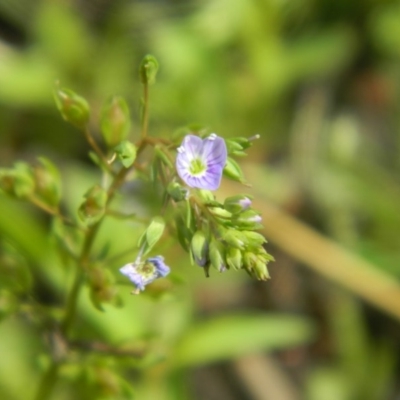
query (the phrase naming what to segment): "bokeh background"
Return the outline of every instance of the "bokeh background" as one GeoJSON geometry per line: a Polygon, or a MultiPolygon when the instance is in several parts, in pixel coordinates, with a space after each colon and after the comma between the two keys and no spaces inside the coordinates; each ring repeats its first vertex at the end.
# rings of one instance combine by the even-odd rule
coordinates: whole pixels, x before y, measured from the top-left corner
{"type": "MultiPolygon", "coordinates": [[[[126,97],[132,112],[132,139],[139,135],[138,109],[141,90],[137,72],[140,61],[147,52],[155,55],[161,65],[156,85],[151,88],[151,135],[167,137],[186,125],[197,124],[226,137],[261,135],[248,156],[240,161],[251,188],[226,184],[216,194],[221,198],[234,192],[252,193],[262,214],[269,250],[277,260],[270,265],[271,281],[258,282],[234,270],[205,279],[201,269],[190,266],[189,259],[172,240],[163,242],[164,255],[173,272],[173,278],[134,298],[122,281],[119,289],[125,305],[121,308],[108,306],[102,314],[91,305],[87,294],[82,296],[76,337],[123,347],[126,352],[115,357],[98,348],[88,348],[83,358],[72,355],[55,390],[54,399],[112,399],[349,400],[399,399],[400,391],[400,1],[392,0],[150,0],[0,0],[0,167],[9,167],[17,160],[32,162],[39,156],[46,156],[59,166],[64,182],[65,207],[75,211],[88,185],[99,180],[99,174],[87,156],[88,147],[81,133],[61,120],[51,95],[56,81],[88,98],[93,111],[93,131],[99,133],[96,118],[104,101],[115,93],[126,97]]],[[[58,313],[72,272],[61,262],[49,237],[51,221],[38,210],[0,195],[0,398],[14,400],[30,398],[46,363],[46,335],[30,309],[31,299],[58,313]]],[[[139,227],[111,220],[102,230],[98,246],[108,243],[111,255],[135,245],[139,227]]],[[[131,209],[146,216],[148,199],[132,196],[131,209]]],[[[134,249],[124,258],[109,262],[113,272],[134,257],[134,249]]]]}

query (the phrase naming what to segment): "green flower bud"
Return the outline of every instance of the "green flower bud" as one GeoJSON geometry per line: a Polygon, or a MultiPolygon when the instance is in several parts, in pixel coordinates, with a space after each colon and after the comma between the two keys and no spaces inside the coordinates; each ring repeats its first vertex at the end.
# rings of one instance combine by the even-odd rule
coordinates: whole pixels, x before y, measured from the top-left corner
{"type": "Polygon", "coordinates": [[[209,246],[209,258],[212,266],[220,272],[224,272],[226,270],[225,257],[225,249],[223,245],[218,240],[214,239],[212,239],[209,246]]]}
{"type": "Polygon", "coordinates": [[[114,148],[116,154],[118,159],[123,165],[125,168],[129,168],[134,162],[136,158],[137,153],[137,149],[135,145],[128,141],[122,141],[119,145],[114,148]]]}
{"type": "Polygon", "coordinates": [[[263,228],[261,223],[262,219],[260,215],[256,211],[252,210],[247,210],[239,214],[235,214],[232,219],[232,223],[240,229],[245,230],[251,230],[263,228]]]}
{"type": "Polygon", "coordinates": [[[198,229],[193,236],[191,241],[190,248],[191,254],[196,264],[202,267],[206,265],[207,261],[208,245],[208,241],[206,236],[204,232],[198,229]]]}
{"type": "Polygon", "coordinates": [[[242,183],[246,182],[245,181],[243,173],[239,165],[236,161],[229,157],[228,156],[226,164],[223,171],[223,174],[227,177],[235,181],[242,183]]]}
{"type": "Polygon", "coordinates": [[[246,244],[247,244],[247,239],[243,233],[237,230],[233,229],[226,229],[223,234],[222,237],[223,241],[227,243],[229,245],[233,247],[235,247],[239,249],[244,249],[246,244]]]}
{"type": "Polygon", "coordinates": [[[58,170],[54,164],[45,158],[42,157],[38,159],[41,165],[35,167],[33,170],[35,181],[35,194],[39,197],[47,204],[52,207],[56,206],[59,204],[61,197],[61,185],[60,174],[58,170]]]}
{"type": "Polygon", "coordinates": [[[263,254],[255,254],[252,252],[245,252],[243,256],[244,266],[248,272],[259,280],[266,280],[270,278],[267,266],[268,261],[266,261],[263,254]]]}
{"type": "Polygon", "coordinates": [[[130,115],[128,106],[124,99],[119,96],[114,96],[106,102],[102,110],[100,120],[102,136],[107,144],[110,148],[117,146],[122,141],[126,139],[129,133],[130,127],[130,115]]]}
{"type": "Polygon", "coordinates": [[[224,204],[224,208],[233,214],[236,214],[248,209],[251,205],[251,201],[252,197],[247,195],[235,195],[237,196],[232,196],[225,199],[224,204]]]}
{"type": "Polygon", "coordinates": [[[265,242],[266,244],[266,240],[264,236],[256,232],[250,231],[242,231],[242,232],[245,236],[247,240],[248,246],[250,248],[260,248],[265,242]]]}
{"type": "Polygon", "coordinates": [[[146,55],[143,59],[139,68],[139,75],[141,83],[146,84],[151,84],[155,83],[158,70],[159,66],[158,62],[154,56],[150,55],[146,55]]]}
{"type": "Polygon", "coordinates": [[[78,210],[78,214],[82,221],[83,221],[89,225],[91,225],[99,221],[104,215],[107,203],[107,192],[100,185],[96,185],[88,191],[84,196],[85,200],[81,205],[78,210]]]}
{"type": "Polygon", "coordinates": [[[209,209],[210,213],[216,217],[217,217],[228,220],[232,217],[232,214],[228,211],[223,208],[219,207],[209,207],[209,209]]]}
{"type": "Polygon", "coordinates": [[[90,295],[92,302],[95,307],[101,311],[104,311],[101,303],[109,303],[113,301],[117,293],[117,290],[114,284],[114,277],[110,270],[104,268],[100,266],[96,265],[89,268],[87,272],[87,276],[90,289],[90,295]]]}
{"type": "Polygon", "coordinates": [[[167,191],[168,193],[174,201],[178,202],[187,199],[189,193],[187,188],[182,187],[179,183],[175,182],[170,182],[167,187],[167,191]]]}
{"type": "Polygon", "coordinates": [[[90,111],[89,105],[85,99],[77,94],[71,90],[65,88],[61,89],[57,88],[54,93],[55,102],[57,107],[61,114],[64,120],[74,125],[79,128],[84,128],[89,121],[90,111]]]}
{"type": "Polygon", "coordinates": [[[232,149],[232,153],[236,151],[245,150],[252,146],[254,140],[259,139],[260,135],[257,134],[249,138],[241,137],[231,138],[229,139],[231,148],[232,149]],[[239,150],[238,146],[239,147],[241,148],[239,150]]]}
{"type": "Polygon", "coordinates": [[[233,269],[238,270],[242,268],[243,264],[243,259],[241,250],[237,248],[233,247],[229,247],[227,251],[226,257],[226,261],[229,267],[233,269]]]}
{"type": "Polygon", "coordinates": [[[6,193],[21,199],[26,199],[30,197],[34,193],[35,189],[35,183],[31,167],[27,164],[22,162],[17,162],[13,169],[0,169],[0,188],[6,193]]]}
{"type": "Polygon", "coordinates": [[[208,203],[213,202],[215,201],[215,197],[213,193],[211,191],[203,189],[199,189],[198,192],[199,197],[203,200],[204,203],[208,203]]]}
{"type": "Polygon", "coordinates": [[[154,217],[145,231],[139,239],[138,243],[138,247],[142,249],[142,255],[147,254],[155,245],[159,240],[164,232],[165,226],[165,222],[163,218],[159,216],[154,217]]]}

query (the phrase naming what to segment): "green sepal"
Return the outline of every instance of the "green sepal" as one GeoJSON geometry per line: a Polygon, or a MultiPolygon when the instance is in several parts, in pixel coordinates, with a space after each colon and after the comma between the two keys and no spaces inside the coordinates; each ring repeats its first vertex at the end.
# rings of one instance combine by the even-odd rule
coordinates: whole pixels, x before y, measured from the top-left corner
{"type": "Polygon", "coordinates": [[[119,145],[114,148],[117,158],[122,164],[125,168],[129,168],[134,162],[136,159],[137,154],[137,150],[136,146],[132,143],[128,141],[122,141],[119,145]]]}
{"type": "Polygon", "coordinates": [[[228,156],[226,164],[223,171],[224,176],[225,176],[235,181],[237,181],[241,183],[245,183],[245,181],[243,173],[240,166],[239,165],[236,161],[229,157],[228,156]]]}

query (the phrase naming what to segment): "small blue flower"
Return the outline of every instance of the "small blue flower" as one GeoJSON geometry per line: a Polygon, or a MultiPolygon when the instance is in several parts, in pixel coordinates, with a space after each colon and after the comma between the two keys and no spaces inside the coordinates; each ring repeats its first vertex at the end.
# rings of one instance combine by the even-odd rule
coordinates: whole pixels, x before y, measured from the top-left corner
{"type": "Polygon", "coordinates": [[[176,166],[178,174],[183,181],[189,186],[195,188],[211,190],[215,190],[220,186],[223,170],[225,166],[227,158],[227,148],[224,140],[214,133],[204,139],[194,135],[187,135],[184,139],[181,146],[177,149],[178,153],[176,161],[176,166]]]}
{"type": "Polygon", "coordinates": [[[167,276],[170,272],[170,268],[164,263],[164,257],[160,256],[155,256],[142,261],[138,258],[132,263],[127,264],[120,269],[121,273],[129,278],[131,282],[135,285],[136,289],[135,293],[139,293],[139,292],[144,290],[146,285],[152,282],[158,278],[167,276]]]}

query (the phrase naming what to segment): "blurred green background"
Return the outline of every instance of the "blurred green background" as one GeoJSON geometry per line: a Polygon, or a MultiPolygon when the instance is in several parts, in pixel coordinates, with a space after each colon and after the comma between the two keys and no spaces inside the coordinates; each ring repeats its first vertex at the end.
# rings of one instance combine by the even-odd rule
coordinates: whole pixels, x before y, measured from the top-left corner
{"type": "MultiPolygon", "coordinates": [[[[93,110],[93,131],[98,134],[97,116],[104,101],[115,93],[127,98],[133,117],[132,139],[139,136],[138,112],[141,89],[136,72],[143,55],[153,53],[161,64],[157,84],[151,88],[151,134],[166,137],[187,124],[197,123],[225,137],[261,135],[260,139],[241,163],[252,189],[235,186],[234,191],[254,193],[264,217],[269,249],[277,260],[270,265],[271,281],[259,283],[235,271],[205,279],[201,271],[189,265],[188,258],[172,241],[164,244],[166,261],[173,269],[173,279],[148,289],[144,295],[131,297],[129,285],[118,286],[125,307],[106,307],[104,314],[93,308],[86,293],[81,297],[77,342],[88,339],[125,350],[118,358],[90,346],[83,357],[72,350],[54,394],[53,399],[110,399],[357,400],[397,399],[400,395],[400,105],[400,0],[210,0],[206,1],[156,0],[0,0],[0,167],[9,167],[17,160],[31,161],[45,155],[59,166],[64,182],[64,207],[75,211],[87,187],[101,177],[87,157],[88,146],[80,133],[60,119],[51,94],[57,81],[87,97],[93,110]],[[267,219],[272,206],[284,210],[284,221],[267,219]],[[319,233],[327,244],[337,243],[328,254],[318,244],[319,233]],[[343,254],[350,254],[346,265],[341,262],[343,254]],[[335,275],[335,260],[340,273],[335,275]]],[[[31,299],[59,313],[71,273],[57,256],[54,243],[49,240],[50,221],[41,212],[0,195],[0,398],[9,400],[31,398],[47,360],[45,354],[50,339],[30,310],[31,299]]],[[[111,220],[103,227],[97,247],[107,244],[114,254],[135,246],[139,226],[111,220]]],[[[135,196],[125,208],[146,214],[145,200],[135,196]]],[[[117,274],[117,269],[135,256],[134,249],[124,259],[113,260],[108,267],[117,274]]],[[[233,189],[227,185],[216,194],[222,198],[233,189]]]]}

